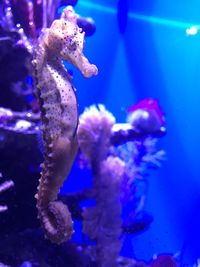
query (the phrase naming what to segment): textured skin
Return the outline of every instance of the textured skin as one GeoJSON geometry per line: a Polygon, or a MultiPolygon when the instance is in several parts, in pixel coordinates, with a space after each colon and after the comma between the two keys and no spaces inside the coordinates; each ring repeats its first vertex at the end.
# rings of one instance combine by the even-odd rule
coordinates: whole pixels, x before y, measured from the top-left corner
{"type": "Polygon", "coordinates": [[[45,30],[38,40],[38,45],[35,50],[35,54],[33,62],[35,81],[41,110],[42,130],[44,145],[44,162],[42,165],[42,170],[36,197],[37,201],[38,217],[45,232],[46,237],[55,243],[59,244],[69,239],[73,232],[73,224],[69,210],[63,203],[57,200],[58,192],[70,170],[76,154],[77,148],[77,142],[76,133],[78,122],[77,102],[73,86],[71,82],[72,78],[68,73],[63,64],[62,59],[66,60],[78,67],[82,74],[86,77],[90,77],[97,74],[97,70],[96,66],[89,63],[82,53],[84,40],[84,35],[78,27],[76,23],[76,15],[72,9],[65,9],[60,19],[53,22],[50,28],[45,30]]]}

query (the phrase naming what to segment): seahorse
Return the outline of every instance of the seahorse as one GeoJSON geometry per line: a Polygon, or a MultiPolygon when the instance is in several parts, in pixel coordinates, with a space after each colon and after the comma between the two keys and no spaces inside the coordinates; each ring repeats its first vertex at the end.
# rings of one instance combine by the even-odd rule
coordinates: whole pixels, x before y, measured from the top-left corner
{"type": "Polygon", "coordinates": [[[73,9],[68,7],[63,12],[60,19],[55,20],[52,24],[50,28],[44,30],[39,39],[35,51],[32,63],[34,72],[34,77],[36,88],[36,93],[38,97],[40,105],[42,126],[41,127],[44,145],[44,162],[41,166],[42,170],[36,195],[38,216],[45,233],[45,236],[54,243],[59,244],[69,239],[73,232],[73,224],[71,215],[66,205],[56,199],[62,185],[69,173],[77,151],[77,138],[78,116],[77,100],[75,93],[75,89],[72,84],[72,77],[68,72],[63,63],[64,59],[76,66],[84,76],[88,78],[97,74],[98,71],[96,66],[90,63],[83,53],[84,41],[84,33],[77,25],[77,16],[73,9]]]}

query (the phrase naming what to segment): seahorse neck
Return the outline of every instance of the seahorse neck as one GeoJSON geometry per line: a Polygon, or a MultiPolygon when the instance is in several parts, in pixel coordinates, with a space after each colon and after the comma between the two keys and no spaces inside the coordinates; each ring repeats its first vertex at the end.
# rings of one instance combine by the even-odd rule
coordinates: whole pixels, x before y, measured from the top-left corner
{"type": "Polygon", "coordinates": [[[45,58],[47,65],[51,67],[51,68],[55,70],[58,76],[63,76],[65,79],[66,83],[70,83],[70,87],[71,85],[72,77],[71,77],[66,68],[64,65],[62,58],[58,55],[54,54],[52,51],[48,51],[47,49],[46,53],[45,58]]]}

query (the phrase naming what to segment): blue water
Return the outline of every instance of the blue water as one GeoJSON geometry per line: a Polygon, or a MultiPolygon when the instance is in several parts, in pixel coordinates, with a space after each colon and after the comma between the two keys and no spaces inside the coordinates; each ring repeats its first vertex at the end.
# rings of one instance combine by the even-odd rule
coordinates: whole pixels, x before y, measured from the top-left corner
{"type": "Polygon", "coordinates": [[[126,115],[126,109],[141,99],[148,97],[157,98],[166,114],[167,128],[167,135],[160,142],[160,147],[165,149],[167,153],[167,159],[159,170],[152,173],[149,179],[150,183],[145,209],[154,216],[154,221],[148,231],[140,235],[126,238],[123,253],[128,256],[134,256],[139,259],[150,260],[154,254],[165,253],[179,254],[182,262],[193,264],[200,255],[199,241],[200,237],[200,217],[199,213],[200,201],[200,177],[199,164],[200,160],[199,153],[200,148],[199,135],[200,126],[199,121],[200,81],[199,77],[200,65],[200,31],[195,35],[187,35],[185,30],[193,25],[200,25],[200,5],[199,1],[160,0],[128,1],[129,11],[125,32],[121,34],[118,27],[117,16],[117,1],[95,0],[80,0],[75,10],[81,15],[94,17],[97,28],[95,35],[87,39],[85,53],[99,67],[99,76],[85,81],[77,71],[74,81],[78,89],[77,93],[80,105],[80,113],[87,106],[96,103],[103,103],[115,116],[119,122],[124,122],[126,115]]]}

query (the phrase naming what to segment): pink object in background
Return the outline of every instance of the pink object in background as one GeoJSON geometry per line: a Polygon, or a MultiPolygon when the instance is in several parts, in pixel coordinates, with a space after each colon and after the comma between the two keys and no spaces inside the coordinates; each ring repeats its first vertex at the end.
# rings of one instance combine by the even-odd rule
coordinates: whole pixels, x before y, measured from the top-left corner
{"type": "Polygon", "coordinates": [[[177,267],[179,266],[178,263],[177,263],[172,255],[164,254],[160,255],[150,264],[150,267],[177,267]]]}
{"type": "Polygon", "coordinates": [[[151,134],[156,132],[163,131],[163,130],[165,123],[164,113],[160,107],[159,104],[158,100],[151,98],[146,98],[128,108],[128,121],[136,132],[147,133],[151,134]]]}
{"type": "Polygon", "coordinates": [[[157,99],[150,98],[146,98],[128,108],[128,110],[127,110],[129,113],[134,111],[138,109],[142,109],[147,111],[148,112],[155,112],[158,117],[159,118],[161,123],[165,124],[164,113],[161,108],[157,99]]]}

